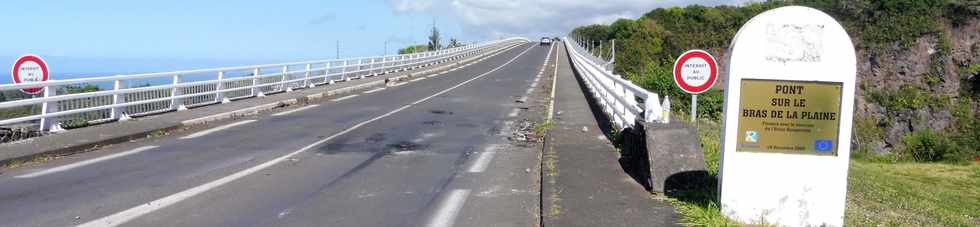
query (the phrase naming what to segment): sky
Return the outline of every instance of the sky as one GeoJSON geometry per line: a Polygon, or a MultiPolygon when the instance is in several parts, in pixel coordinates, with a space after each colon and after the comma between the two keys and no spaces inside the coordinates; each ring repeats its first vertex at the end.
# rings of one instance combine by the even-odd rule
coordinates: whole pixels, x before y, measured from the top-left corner
{"type": "Polygon", "coordinates": [[[445,43],[451,36],[466,43],[515,36],[534,38],[545,36],[561,36],[577,26],[599,23],[607,24],[619,18],[635,18],[657,7],[682,6],[690,4],[715,5],[722,4],[739,5],[747,0],[704,0],[690,1],[668,0],[425,0],[374,0],[352,1],[280,0],[199,1],[180,0],[5,0],[0,7],[0,27],[7,29],[0,37],[0,65],[7,69],[0,71],[0,83],[9,83],[10,68],[17,56],[32,53],[44,57],[56,79],[67,77],[114,75],[120,73],[137,73],[325,59],[337,57],[338,41],[340,57],[379,55],[387,52],[392,53],[413,43],[424,44],[433,24],[439,29],[445,43]]]}

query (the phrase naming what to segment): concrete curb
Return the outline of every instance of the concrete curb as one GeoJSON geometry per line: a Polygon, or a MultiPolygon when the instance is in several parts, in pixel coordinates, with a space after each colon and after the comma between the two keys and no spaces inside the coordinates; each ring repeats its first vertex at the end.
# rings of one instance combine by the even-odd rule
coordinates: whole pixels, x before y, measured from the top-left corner
{"type": "Polygon", "coordinates": [[[9,165],[20,162],[30,162],[34,160],[41,159],[48,157],[52,157],[67,156],[87,152],[105,146],[122,143],[147,137],[157,132],[161,132],[172,131],[181,128],[181,124],[174,124],[166,126],[124,135],[106,138],[96,141],[66,146],[55,149],[32,154],[8,158],[0,160],[0,169],[5,168],[9,165]]]}

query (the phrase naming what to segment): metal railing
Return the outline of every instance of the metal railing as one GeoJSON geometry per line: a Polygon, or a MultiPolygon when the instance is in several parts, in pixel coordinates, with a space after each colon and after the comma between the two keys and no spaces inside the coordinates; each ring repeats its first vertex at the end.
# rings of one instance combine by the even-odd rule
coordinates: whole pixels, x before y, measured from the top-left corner
{"type": "Polygon", "coordinates": [[[658,94],[642,88],[625,79],[611,71],[612,60],[606,60],[601,57],[592,55],[590,51],[586,50],[575,41],[566,37],[564,42],[573,66],[587,86],[589,91],[615,126],[620,130],[632,126],[638,119],[647,122],[669,123],[670,105],[668,96],[661,104],[658,94]]]}
{"type": "Polygon", "coordinates": [[[61,80],[51,80],[43,82],[0,85],[0,92],[29,88],[44,87],[44,96],[0,102],[0,111],[7,110],[4,118],[0,118],[0,126],[25,125],[32,127],[36,124],[42,131],[84,126],[88,124],[127,119],[135,117],[180,110],[206,105],[229,102],[239,99],[261,96],[350,80],[425,67],[489,51],[527,40],[522,38],[511,38],[447,49],[419,53],[342,59],[207,69],[61,80]],[[79,92],[80,87],[95,85],[102,88],[95,91],[79,92]],[[10,111],[32,109],[28,111],[10,111]],[[35,111],[39,106],[41,111],[35,111]]]}

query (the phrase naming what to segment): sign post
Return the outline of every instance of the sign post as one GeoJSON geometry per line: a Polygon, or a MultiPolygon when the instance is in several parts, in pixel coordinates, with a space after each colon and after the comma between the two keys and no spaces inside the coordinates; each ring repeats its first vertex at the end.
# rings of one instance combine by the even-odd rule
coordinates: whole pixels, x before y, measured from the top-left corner
{"type": "Polygon", "coordinates": [[[684,91],[692,95],[691,104],[691,121],[696,123],[697,99],[697,94],[705,92],[711,88],[716,82],[718,75],[718,67],[714,57],[707,52],[702,50],[689,50],[681,55],[675,62],[673,69],[673,77],[676,85],[684,91]]]}
{"type": "MultiPolygon", "coordinates": [[[[47,65],[43,59],[39,56],[31,54],[25,55],[18,58],[13,66],[11,75],[14,84],[40,82],[47,81],[49,78],[49,70],[47,65]]],[[[35,88],[25,88],[20,90],[25,94],[34,95],[40,94],[44,89],[44,87],[39,87],[35,88]]]]}
{"type": "Polygon", "coordinates": [[[752,19],[740,29],[730,46],[730,60],[725,94],[720,182],[722,213],[732,219],[751,224],[765,223],[786,226],[843,226],[854,99],[856,67],[854,47],[847,33],[837,21],[821,11],[807,7],[789,6],[766,11],[752,19]]]}
{"type": "MultiPolygon", "coordinates": [[[[29,54],[18,57],[13,66],[11,74],[14,84],[41,82],[49,80],[50,71],[45,61],[39,56],[31,54],[29,54]]],[[[51,91],[45,87],[22,88],[20,92],[31,95],[32,100],[39,94],[43,92],[45,97],[52,95],[51,91]]],[[[41,104],[41,114],[42,116],[50,111],[55,106],[49,105],[48,101],[41,104]]],[[[40,130],[44,131],[44,130],[48,129],[50,122],[48,118],[40,118],[40,130]]],[[[35,115],[35,105],[31,105],[31,114],[35,115]]]]}

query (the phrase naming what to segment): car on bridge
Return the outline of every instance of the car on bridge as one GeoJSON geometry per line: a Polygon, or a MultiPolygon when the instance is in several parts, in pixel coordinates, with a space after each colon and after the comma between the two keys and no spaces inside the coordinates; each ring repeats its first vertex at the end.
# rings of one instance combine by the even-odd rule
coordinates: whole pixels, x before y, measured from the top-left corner
{"type": "Polygon", "coordinates": [[[551,45],[552,41],[551,38],[547,37],[542,37],[540,41],[540,45],[551,45]]]}

